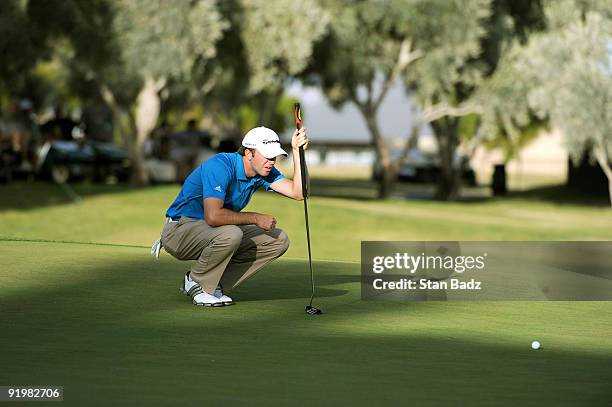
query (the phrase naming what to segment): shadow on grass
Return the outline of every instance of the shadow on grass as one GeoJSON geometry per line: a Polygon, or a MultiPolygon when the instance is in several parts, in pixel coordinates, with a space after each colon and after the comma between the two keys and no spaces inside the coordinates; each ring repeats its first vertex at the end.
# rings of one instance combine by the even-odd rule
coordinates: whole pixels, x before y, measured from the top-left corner
{"type": "MultiPolygon", "coordinates": [[[[251,301],[309,298],[311,285],[307,263],[300,261],[283,261],[284,267],[293,270],[288,274],[284,272],[282,277],[276,278],[274,270],[262,271],[231,292],[240,302],[251,301]],[[264,276],[257,277],[262,273],[268,273],[264,276]]],[[[334,286],[352,283],[358,284],[360,280],[360,275],[335,274],[345,272],[344,267],[355,267],[353,263],[345,265],[341,264],[319,263],[315,262],[313,266],[315,270],[315,297],[321,299],[346,295],[349,291],[344,289],[330,288],[334,286]],[[325,274],[317,273],[322,270],[325,274]]]]}
{"type": "Polygon", "coordinates": [[[42,207],[59,205],[74,204],[76,199],[89,197],[102,194],[113,194],[129,192],[136,190],[137,188],[127,184],[116,185],[94,184],[85,182],[70,184],[64,186],[47,182],[38,182],[16,182],[8,184],[0,184],[0,211],[9,210],[28,210],[42,207]]]}
{"type": "Polygon", "coordinates": [[[598,196],[581,193],[564,185],[555,185],[551,186],[539,187],[523,191],[511,191],[507,196],[497,199],[517,199],[541,202],[547,202],[562,205],[574,205],[598,207],[610,207],[609,197],[605,196],[598,196]]]}
{"type": "MultiPolygon", "coordinates": [[[[90,312],[98,311],[100,295],[108,294],[111,298],[123,293],[126,298],[134,297],[134,301],[148,304],[146,308],[150,310],[162,309],[164,301],[174,302],[178,299],[180,303],[190,306],[191,300],[183,295],[176,295],[184,273],[190,266],[192,262],[183,262],[172,259],[168,255],[166,260],[155,263],[145,254],[147,250],[141,250],[140,259],[120,262],[109,262],[98,270],[92,272],[88,270],[88,277],[84,282],[82,276],[73,282],[68,280],[37,289],[34,296],[30,289],[18,294],[19,300],[12,302],[0,297],[0,305],[5,311],[21,309],[24,303],[39,304],[39,299],[48,307],[70,298],[88,296],[88,290],[80,290],[82,286],[94,287],[97,295],[94,301],[85,301],[78,306],[85,312],[91,307],[90,312]],[[49,298],[55,299],[49,304],[49,298]]],[[[245,301],[262,301],[288,299],[302,299],[310,297],[310,276],[306,262],[294,260],[283,260],[271,263],[237,288],[233,290],[232,294],[238,302],[245,301]]],[[[347,290],[328,287],[349,283],[360,283],[359,275],[350,275],[342,274],[341,269],[357,267],[354,263],[339,263],[315,262],[313,265],[319,273],[314,275],[317,283],[316,294],[317,298],[335,297],[347,294],[347,290]]],[[[71,247],[70,243],[58,245],[62,248],[71,247]]],[[[115,308],[118,304],[110,303],[109,308],[115,308]]]]}
{"type": "MultiPolygon", "coordinates": [[[[491,197],[489,186],[482,185],[474,187],[463,186],[460,198],[454,202],[469,203],[482,203],[490,201],[511,200],[516,199],[527,200],[535,202],[547,202],[562,205],[570,205],[600,207],[610,207],[608,196],[595,196],[581,193],[563,185],[557,185],[534,188],[522,191],[511,191],[505,196],[491,197]]],[[[335,179],[331,178],[319,179],[311,179],[311,191],[313,196],[349,199],[365,201],[377,200],[377,184],[370,180],[348,179],[335,179]]],[[[394,185],[392,196],[413,200],[434,200],[435,184],[399,182],[394,185]]]]}
{"type": "MultiPolygon", "coordinates": [[[[109,185],[85,183],[77,183],[69,185],[69,189],[52,183],[38,182],[31,183],[21,182],[0,185],[0,211],[9,210],[28,210],[48,206],[71,204],[75,203],[75,193],[80,199],[103,194],[119,194],[138,190],[138,188],[128,185],[109,185]]],[[[575,205],[599,207],[606,207],[611,206],[606,196],[593,196],[582,194],[562,185],[541,187],[523,191],[512,191],[506,196],[491,198],[487,186],[473,187],[464,187],[458,202],[467,203],[481,203],[489,201],[518,199],[539,202],[548,202],[563,205],[575,205]]],[[[312,178],[311,183],[311,196],[346,199],[361,201],[377,201],[377,185],[373,180],[358,179],[312,178]]],[[[433,200],[436,185],[430,184],[399,182],[394,185],[392,197],[410,200],[433,200]]]]}
{"type": "Polygon", "coordinates": [[[310,182],[311,191],[311,196],[348,199],[364,201],[377,200],[377,190],[376,183],[369,180],[355,179],[312,178],[310,182]]]}
{"type": "MultiPolygon", "coordinates": [[[[364,179],[345,179],[323,178],[315,178],[311,180],[311,196],[323,197],[347,199],[363,201],[370,201],[379,199],[377,195],[378,187],[375,181],[364,179]]],[[[434,186],[429,184],[422,184],[399,182],[394,185],[392,193],[392,197],[402,197],[408,199],[433,199],[434,186]]]]}
{"type": "Polygon", "coordinates": [[[24,289],[1,299],[0,342],[0,383],[53,383],[65,387],[65,405],[196,405],[218,403],[237,405],[369,405],[382,403],[396,405],[534,405],[604,405],[611,400],[612,357],[594,354],[555,350],[553,343],[538,353],[522,347],[484,341],[477,335],[456,337],[457,330],[447,331],[439,313],[453,310],[449,305],[348,302],[357,298],[359,275],[349,273],[354,264],[317,262],[319,295],[328,307],[326,316],[313,317],[303,314],[303,301],[310,294],[306,262],[288,261],[274,263],[236,290],[238,300],[261,302],[213,310],[194,307],[176,291],[182,276],[178,261],[130,261],[131,251],[118,260],[110,260],[82,276],[78,265],[66,264],[78,281],[67,279],[39,289],[24,289]],[[432,315],[432,327],[422,331],[406,329],[412,319],[420,320],[432,315]]]}
{"type": "MultiPolygon", "coordinates": [[[[377,193],[377,182],[365,179],[341,179],[327,178],[321,179],[315,178],[311,180],[311,196],[348,199],[364,201],[378,200],[377,193]]],[[[407,182],[401,181],[394,184],[391,197],[412,200],[433,200],[435,195],[436,185],[429,183],[423,183],[407,182]]],[[[458,201],[463,202],[481,202],[490,200],[488,191],[488,187],[472,187],[464,186],[462,190],[462,194],[458,201]]]]}

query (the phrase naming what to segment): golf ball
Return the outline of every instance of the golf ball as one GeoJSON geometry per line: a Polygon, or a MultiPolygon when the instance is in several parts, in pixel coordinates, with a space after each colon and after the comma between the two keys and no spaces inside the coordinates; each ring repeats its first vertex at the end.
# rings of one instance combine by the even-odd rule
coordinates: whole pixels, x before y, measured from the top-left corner
{"type": "Polygon", "coordinates": [[[539,341],[533,341],[531,344],[531,346],[533,350],[537,350],[541,348],[541,345],[539,341]]]}

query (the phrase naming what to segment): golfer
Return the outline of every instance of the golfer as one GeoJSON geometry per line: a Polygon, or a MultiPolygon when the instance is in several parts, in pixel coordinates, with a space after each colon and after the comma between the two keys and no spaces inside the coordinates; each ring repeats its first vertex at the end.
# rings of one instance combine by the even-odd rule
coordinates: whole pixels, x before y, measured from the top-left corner
{"type": "Polygon", "coordinates": [[[197,260],[184,277],[181,291],[191,297],[195,305],[215,307],[234,304],[232,298],[225,294],[245,281],[267,264],[285,253],[289,246],[288,234],[276,227],[277,220],[271,215],[252,212],[240,212],[246,207],[255,191],[262,185],[268,191],[276,192],[296,200],[303,200],[299,156],[299,148],[309,146],[305,128],[294,132],[291,140],[294,174],[293,180],[284,177],[274,166],[277,156],[288,155],[281,147],[278,135],[271,128],[257,127],[247,133],[238,152],[217,154],[198,167],[188,176],[176,198],[166,212],[167,219],[159,241],[152,247],[152,252],[158,255],[161,247],[178,260],[197,260]]]}

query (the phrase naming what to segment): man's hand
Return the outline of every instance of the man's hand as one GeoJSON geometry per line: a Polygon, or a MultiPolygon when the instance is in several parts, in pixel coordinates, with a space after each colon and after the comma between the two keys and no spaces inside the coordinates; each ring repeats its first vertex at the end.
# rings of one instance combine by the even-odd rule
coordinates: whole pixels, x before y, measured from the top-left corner
{"type": "Polygon", "coordinates": [[[256,225],[265,231],[268,232],[274,229],[276,225],[276,219],[273,217],[269,215],[263,214],[256,214],[256,225]]]}
{"type": "Polygon", "coordinates": [[[292,136],[292,140],[291,143],[293,150],[298,150],[300,146],[301,148],[303,145],[304,150],[306,150],[308,146],[308,140],[305,128],[302,127],[300,130],[295,130],[292,136]]]}
{"type": "MultiPolygon", "coordinates": [[[[294,131],[291,142],[293,151],[293,180],[283,178],[274,182],[270,186],[273,190],[281,194],[296,200],[303,200],[304,198],[302,190],[302,181],[300,167],[300,159],[299,148],[302,147],[307,150],[308,144],[308,140],[305,128],[303,127],[299,130],[294,131]]],[[[308,178],[306,176],[306,182],[308,182],[308,178]]]]}
{"type": "Polygon", "coordinates": [[[276,219],[269,215],[252,212],[235,212],[223,207],[224,200],[211,197],[204,199],[204,208],[205,220],[210,226],[215,227],[226,225],[250,225],[254,224],[267,232],[273,230],[276,225],[276,219]]]}

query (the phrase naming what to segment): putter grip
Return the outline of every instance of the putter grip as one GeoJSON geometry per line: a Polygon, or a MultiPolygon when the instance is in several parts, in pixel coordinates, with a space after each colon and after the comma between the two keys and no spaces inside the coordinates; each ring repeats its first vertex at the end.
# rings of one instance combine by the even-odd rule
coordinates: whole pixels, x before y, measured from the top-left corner
{"type": "MultiPolygon", "coordinates": [[[[307,179],[308,175],[307,174],[307,169],[306,165],[304,148],[299,146],[300,172],[301,176],[302,192],[304,197],[308,197],[307,179]]],[[[294,108],[294,112],[296,123],[296,129],[299,130],[302,128],[301,111],[300,104],[295,102],[294,108]]]]}
{"type": "Polygon", "coordinates": [[[305,153],[303,147],[300,147],[299,150],[300,165],[302,190],[303,196],[306,197],[308,196],[307,183],[307,173],[305,159],[305,153]]]}

